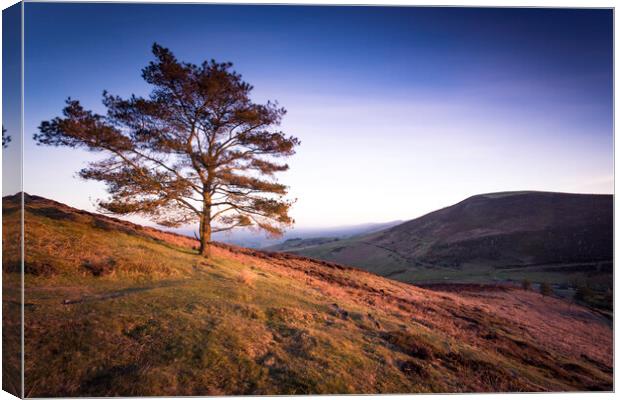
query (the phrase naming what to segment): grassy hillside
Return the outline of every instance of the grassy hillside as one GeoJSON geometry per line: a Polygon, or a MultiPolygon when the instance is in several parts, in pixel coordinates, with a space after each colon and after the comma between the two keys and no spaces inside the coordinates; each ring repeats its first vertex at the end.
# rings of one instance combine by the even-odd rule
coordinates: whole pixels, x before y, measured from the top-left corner
{"type": "Polygon", "coordinates": [[[588,195],[536,192],[512,192],[474,196],[457,204],[383,231],[346,240],[287,250],[299,254],[361,267],[382,275],[407,282],[447,281],[478,282],[525,278],[541,282],[549,282],[561,285],[588,281],[594,286],[603,289],[610,287],[613,264],[613,199],[611,195],[588,195]]]}
{"type": "MultiPolygon", "coordinates": [[[[340,265],[289,255],[218,245],[209,261],[196,255],[194,240],[79,211],[41,198],[28,195],[26,204],[25,383],[27,396],[192,395],[326,393],[388,393],[486,391],[612,390],[612,332],[608,319],[579,306],[531,292],[498,287],[445,287],[427,290],[340,265]]],[[[3,261],[4,282],[17,281],[19,264],[7,247],[3,261]]],[[[3,235],[8,235],[18,216],[18,207],[5,201],[3,235]]],[[[20,300],[9,295],[2,304],[5,309],[20,300]]]]}
{"type": "Polygon", "coordinates": [[[340,242],[341,238],[335,237],[317,237],[305,239],[301,238],[296,238],[288,239],[276,245],[270,246],[263,249],[265,250],[270,251],[283,252],[300,251],[306,248],[312,248],[318,246],[336,242],[340,242]]]}

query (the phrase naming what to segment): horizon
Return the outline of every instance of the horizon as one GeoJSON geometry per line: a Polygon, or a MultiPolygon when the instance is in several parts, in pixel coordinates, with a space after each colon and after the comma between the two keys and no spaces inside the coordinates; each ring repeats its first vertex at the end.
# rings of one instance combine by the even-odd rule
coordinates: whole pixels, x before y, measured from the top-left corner
{"type": "Polygon", "coordinates": [[[86,161],[98,158],[84,151],[35,146],[31,138],[40,122],[60,114],[65,98],[79,99],[86,108],[101,113],[100,93],[105,89],[122,96],[148,94],[149,89],[140,77],[140,70],[151,60],[150,46],[155,41],[171,49],[180,60],[196,63],[209,59],[234,62],[234,67],[254,88],[255,101],[278,100],[288,111],[281,128],[303,141],[296,154],[288,160],[291,170],[277,177],[290,188],[290,198],[299,198],[292,211],[296,229],[320,229],[412,219],[479,194],[524,190],[574,193],[613,194],[613,148],[611,11],[586,9],[514,9],[398,7],[166,5],[130,5],[134,12],[117,13],[115,4],[64,4],[26,3],[26,54],[24,191],[93,212],[92,200],[106,197],[103,185],[73,177],[86,161]]]}
{"type": "MultiPolygon", "coordinates": [[[[425,216],[439,210],[450,207],[474,197],[480,196],[504,194],[515,193],[542,193],[591,196],[614,196],[614,193],[585,193],[563,192],[557,192],[538,190],[510,190],[512,191],[493,192],[476,194],[447,205],[443,205],[426,213],[410,218],[404,218],[385,221],[369,221],[350,224],[322,226],[294,226],[285,230],[282,238],[275,238],[276,241],[288,239],[287,235],[297,233],[309,234],[313,231],[317,231],[320,233],[327,233],[330,231],[334,231],[357,228],[364,228],[375,225],[385,225],[394,224],[389,227],[399,225],[425,216]]],[[[176,228],[165,227],[146,221],[135,221],[130,218],[123,217],[116,214],[104,213],[98,210],[84,210],[89,212],[115,218],[121,219],[151,227],[155,227],[164,231],[168,231],[186,235],[187,236],[192,236],[192,227],[187,226],[176,228]]],[[[239,232],[250,233],[254,228],[245,228],[241,227],[231,233],[239,232]]],[[[228,232],[226,233],[216,233],[213,237],[220,238],[225,237],[232,234],[228,232]]],[[[24,191],[24,195],[32,195],[45,198],[46,197],[37,194],[30,193],[24,191]]],[[[4,195],[3,197],[11,197],[20,193],[4,195]]],[[[48,200],[56,201],[62,204],[60,201],[49,197],[48,200]]],[[[259,231],[258,235],[263,235],[259,231]]]]}

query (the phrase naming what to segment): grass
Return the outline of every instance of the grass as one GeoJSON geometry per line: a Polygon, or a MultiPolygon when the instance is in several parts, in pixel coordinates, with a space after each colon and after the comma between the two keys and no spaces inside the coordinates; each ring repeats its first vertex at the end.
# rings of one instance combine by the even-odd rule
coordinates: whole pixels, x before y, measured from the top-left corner
{"type": "MultiPolygon", "coordinates": [[[[157,394],[166,395],[267,393],[278,386],[278,393],[346,393],[355,391],[342,382],[367,382],[365,359],[353,360],[347,350],[358,346],[362,338],[358,335],[347,335],[344,323],[327,328],[319,316],[325,305],[308,301],[308,293],[291,293],[290,285],[284,279],[257,277],[252,286],[239,286],[239,277],[252,273],[241,265],[216,259],[212,272],[204,272],[190,280],[173,281],[163,280],[163,285],[115,299],[100,301],[90,301],[68,306],[57,306],[60,299],[92,295],[93,291],[73,288],[41,293],[35,290],[27,298],[35,306],[28,314],[27,354],[37,355],[26,359],[27,384],[38,396],[59,395],[122,395],[157,394]],[[53,392],[45,392],[46,388],[55,388],[53,392]]],[[[104,287],[97,286],[96,293],[105,291],[104,287]]],[[[362,391],[373,391],[372,386],[368,386],[362,391]]]]}
{"type": "MultiPolygon", "coordinates": [[[[110,228],[98,217],[61,208],[39,201],[29,204],[26,217],[27,264],[32,266],[25,278],[25,356],[26,396],[83,396],[389,393],[611,389],[611,369],[604,349],[611,346],[611,329],[584,309],[589,326],[576,325],[569,335],[590,358],[584,360],[575,349],[546,343],[536,334],[537,319],[516,324],[500,312],[502,302],[530,300],[538,307],[549,307],[547,317],[565,325],[574,323],[564,305],[554,298],[543,304],[531,293],[510,292],[481,303],[477,298],[424,290],[359,271],[299,258],[266,254],[244,249],[217,247],[209,261],[195,254],[190,241],[129,226],[110,228]],[[600,353],[588,350],[589,341],[596,343],[600,353]],[[497,311],[481,309],[498,301],[497,311]],[[527,351],[515,344],[517,340],[525,340],[527,351]]],[[[9,251],[3,265],[5,283],[18,280],[10,267],[15,260],[9,251]]],[[[4,307],[18,300],[18,292],[5,291],[4,307]]],[[[5,228],[17,217],[10,210],[4,213],[5,228]]]]}
{"type": "Polygon", "coordinates": [[[608,294],[613,288],[612,270],[600,270],[598,263],[592,265],[558,264],[508,268],[504,267],[498,268],[488,263],[471,263],[456,267],[417,265],[412,261],[384,249],[358,243],[356,239],[346,239],[338,242],[291,251],[293,253],[324,260],[340,262],[362,268],[374,273],[407,283],[418,284],[443,283],[487,283],[491,284],[500,282],[518,284],[524,280],[528,280],[538,285],[546,283],[552,285],[555,293],[570,299],[578,285],[588,284],[594,294],[580,303],[608,313],[612,307],[608,294]]]}
{"type": "Polygon", "coordinates": [[[292,253],[357,267],[407,283],[425,284],[442,282],[473,283],[519,282],[526,279],[538,285],[551,284],[557,292],[567,286],[574,290],[580,285],[586,284],[597,294],[581,303],[607,311],[611,309],[608,293],[613,290],[612,195],[584,195],[536,192],[509,192],[474,196],[454,205],[379,232],[370,233],[337,241],[284,250],[292,253]]]}

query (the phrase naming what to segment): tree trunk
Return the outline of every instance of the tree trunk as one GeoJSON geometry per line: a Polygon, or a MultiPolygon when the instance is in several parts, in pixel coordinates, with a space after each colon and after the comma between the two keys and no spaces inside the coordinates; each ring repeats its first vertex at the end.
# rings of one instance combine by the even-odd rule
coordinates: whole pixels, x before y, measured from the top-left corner
{"type": "Polygon", "coordinates": [[[205,203],[203,213],[200,225],[200,254],[205,257],[210,257],[211,253],[211,206],[205,203]]]}

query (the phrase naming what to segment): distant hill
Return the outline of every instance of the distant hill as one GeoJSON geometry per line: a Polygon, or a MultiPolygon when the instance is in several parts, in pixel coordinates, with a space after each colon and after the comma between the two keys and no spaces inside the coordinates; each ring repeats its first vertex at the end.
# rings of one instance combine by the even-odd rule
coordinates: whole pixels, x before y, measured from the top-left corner
{"type": "MultiPolygon", "coordinates": [[[[75,209],[41,197],[25,196],[25,299],[24,310],[26,378],[25,393],[33,397],[192,395],[383,393],[612,390],[613,336],[610,321],[596,312],[555,298],[504,286],[444,286],[429,290],[390,280],[361,270],[298,256],[216,244],[211,260],[196,255],[196,240],[75,209]]],[[[5,366],[19,363],[19,335],[8,335],[19,331],[21,285],[18,241],[13,240],[20,229],[19,198],[3,198],[3,278],[4,352],[3,385],[10,388],[12,369],[5,366]]]]}
{"type": "Polygon", "coordinates": [[[296,238],[288,239],[276,245],[265,247],[264,250],[271,251],[298,251],[302,250],[307,247],[317,246],[337,242],[340,240],[338,237],[316,237],[306,239],[300,238],[296,238]]]}
{"type": "MultiPolygon", "coordinates": [[[[348,238],[353,236],[371,233],[397,225],[404,221],[390,221],[381,223],[367,223],[361,224],[340,226],[317,228],[300,228],[294,227],[284,232],[283,237],[277,238],[268,237],[251,229],[241,229],[235,230],[225,233],[219,233],[214,235],[214,240],[244,247],[268,249],[282,249],[281,245],[288,240],[300,240],[310,239],[314,240],[318,238],[331,239],[337,239],[348,238]]],[[[189,236],[193,236],[193,231],[180,231],[189,236]]]]}
{"type": "Polygon", "coordinates": [[[538,192],[506,192],[474,196],[459,203],[385,230],[344,241],[326,243],[288,250],[299,254],[361,267],[383,275],[410,282],[433,280],[476,280],[480,278],[497,279],[504,277],[521,278],[524,270],[540,272],[535,278],[547,278],[557,273],[564,275],[565,280],[578,277],[583,270],[611,274],[613,255],[613,196],[538,192]]]}
{"type": "Polygon", "coordinates": [[[348,239],[370,234],[396,226],[403,222],[399,220],[382,223],[369,223],[343,227],[306,229],[293,230],[285,234],[286,239],[277,243],[268,246],[262,247],[263,250],[284,252],[295,251],[299,251],[307,247],[311,247],[339,241],[343,239],[348,239]],[[294,234],[299,234],[298,238],[294,234]]]}

